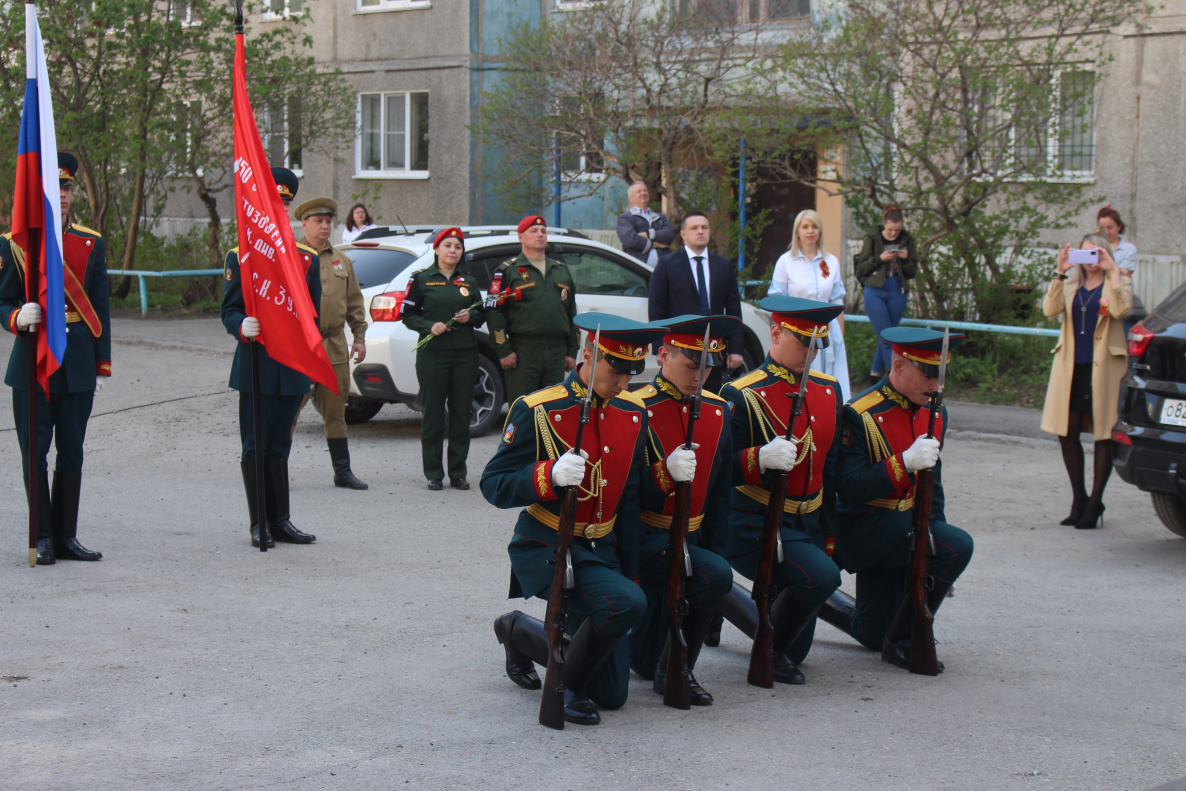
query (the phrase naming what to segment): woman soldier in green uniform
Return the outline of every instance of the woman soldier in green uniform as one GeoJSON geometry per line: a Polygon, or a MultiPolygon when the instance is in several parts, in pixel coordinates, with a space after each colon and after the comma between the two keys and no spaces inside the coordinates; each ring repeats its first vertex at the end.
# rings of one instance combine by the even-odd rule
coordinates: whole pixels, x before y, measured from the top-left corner
{"type": "Polygon", "coordinates": [[[415,273],[410,280],[404,306],[404,323],[420,335],[422,345],[417,348],[416,367],[423,407],[422,430],[422,462],[429,489],[435,491],[443,489],[442,449],[445,435],[445,406],[448,401],[448,471],[452,488],[468,490],[466,462],[470,441],[469,427],[478,368],[478,347],[474,330],[484,323],[479,284],[468,272],[457,270],[464,252],[464,233],[457,227],[442,230],[434,240],[435,264],[415,273]]]}

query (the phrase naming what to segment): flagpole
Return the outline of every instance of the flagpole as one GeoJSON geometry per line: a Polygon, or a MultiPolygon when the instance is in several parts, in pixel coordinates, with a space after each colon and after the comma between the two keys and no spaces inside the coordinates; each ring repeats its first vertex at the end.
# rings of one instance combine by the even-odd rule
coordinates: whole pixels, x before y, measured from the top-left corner
{"type": "MultiPolygon", "coordinates": [[[[27,444],[28,482],[27,497],[29,505],[28,558],[30,567],[35,567],[37,559],[40,473],[39,464],[37,420],[38,382],[37,370],[38,348],[36,337],[37,325],[33,324],[29,327],[30,336],[26,341],[28,348],[28,375],[29,391],[27,444]]],[[[41,238],[39,233],[31,233],[28,237],[28,249],[26,259],[26,301],[40,304],[41,238]]],[[[39,152],[41,157],[52,155],[56,157],[56,152],[39,152]]],[[[26,6],[35,7],[33,0],[26,0],[26,6]]],[[[44,219],[40,231],[44,232],[44,219]]],[[[43,321],[47,314],[43,312],[43,321]]]]}
{"type": "MultiPolygon", "coordinates": [[[[250,352],[252,392],[253,441],[255,450],[256,510],[259,521],[259,547],[261,552],[267,552],[266,472],[262,441],[262,415],[260,390],[259,359],[259,342],[257,337],[249,340],[250,352]]],[[[244,32],[244,20],[241,0],[235,0],[235,36],[242,36],[244,32]]],[[[245,287],[254,287],[250,282],[245,287]]]]}

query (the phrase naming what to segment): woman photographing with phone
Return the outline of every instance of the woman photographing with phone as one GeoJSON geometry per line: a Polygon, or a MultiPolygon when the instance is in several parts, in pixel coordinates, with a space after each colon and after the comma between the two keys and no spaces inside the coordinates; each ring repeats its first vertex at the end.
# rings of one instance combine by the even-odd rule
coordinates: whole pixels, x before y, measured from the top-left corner
{"type": "Polygon", "coordinates": [[[874,329],[878,342],[871,367],[870,384],[876,384],[889,368],[892,351],[888,342],[880,339],[881,331],[899,325],[904,315],[907,303],[907,281],[915,277],[918,264],[913,237],[904,227],[904,218],[901,209],[893,203],[884,207],[882,225],[870,231],[856,260],[856,274],[863,287],[865,311],[874,329]]]}
{"type": "Polygon", "coordinates": [[[1043,411],[1041,429],[1059,436],[1064,463],[1072,486],[1073,500],[1070,515],[1060,523],[1088,530],[1102,523],[1103,506],[1102,495],[1112,468],[1110,432],[1118,417],[1119,387],[1127,368],[1127,351],[1122,319],[1132,310],[1132,282],[1114,262],[1108,239],[1098,233],[1084,236],[1078,250],[1066,245],[1058,251],[1057,266],[1043,303],[1045,316],[1063,315],[1060,339],[1054,350],[1054,359],[1043,411]],[[1094,471],[1092,492],[1088,498],[1084,481],[1084,454],[1079,434],[1086,429],[1094,436],[1094,471]]]}

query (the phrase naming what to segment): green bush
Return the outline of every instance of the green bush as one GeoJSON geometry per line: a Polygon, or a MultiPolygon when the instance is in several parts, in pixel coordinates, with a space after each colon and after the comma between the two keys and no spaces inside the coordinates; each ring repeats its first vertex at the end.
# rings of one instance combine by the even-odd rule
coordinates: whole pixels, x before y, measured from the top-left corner
{"type": "MultiPolygon", "coordinates": [[[[215,261],[208,246],[205,228],[195,227],[185,234],[169,239],[146,231],[141,233],[136,252],[135,269],[147,271],[171,271],[221,268],[221,260],[215,261]]],[[[146,278],[150,312],[166,313],[185,312],[209,313],[219,311],[221,304],[223,278],[219,275],[190,277],[146,278]]],[[[112,276],[113,295],[111,304],[130,308],[139,308],[139,285],[134,277],[130,277],[125,298],[120,299],[117,295],[122,285],[120,276],[112,276]]],[[[230,249],[235,243],[235,227],[225,223],[220,230],[220,250],[230,249]]]]}

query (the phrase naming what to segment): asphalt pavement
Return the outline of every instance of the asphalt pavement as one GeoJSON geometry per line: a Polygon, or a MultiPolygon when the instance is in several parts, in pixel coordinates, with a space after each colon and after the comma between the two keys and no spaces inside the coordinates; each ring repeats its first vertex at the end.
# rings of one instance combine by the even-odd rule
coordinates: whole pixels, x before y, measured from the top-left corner
{"type": "MultiPolygon", "coordinates": [[[[490,623],[511,606],[542,615],[542,602],[507,602],[507,544],[515,514],[488,506],[478,491],[428,493],[420,472],[419,417],[404,407],[387,406],[368,424],[350,429],[354,471],[372,486],[366,493],[335,489],[318,417],[308,409],[298,423],[291,463],[294,523],[319,537],[315,546],[281,546],[264,554],[250,548],[238,458],[237,395],[226,388],[233,342],[215,319],[115,321],[114,376],[97,398],[88,436],[79,538],[105,554],[103,561],[28,568],[25,547],[25,510],[11,411],[0,409],[0,447],[7,446],[7,474],[0,479],[0,636],[0,787],[7,789],[709,789],[1145,789],[1186,775],[1182,727],[1186,543],[1159,525],[1146,495],[1112,477],[1103,530],[1079,531],[1057,525],[1070,503],[1057,444],[1038,436],[1036,411],[953,404],[953,435],[943,455],[948,518],[976,537],[976,557],[935,621],[939,656],[948,669],[937,678],[909,675],[822,623],[805,669],[808,685],[761,690],[745,684],[748,643],[728,626],[720,648],[704,650],[696,676],[717,698],[714,706],[685,712],[665,708],[646,682],[634,678],[626,708],[604,713],[600,727],[549,731],[536,723],[539,696],[506,680],[490,623]]],[[[498,440],[497,434],[472,443],[469,476],[475,485],[498,440]]]]}

